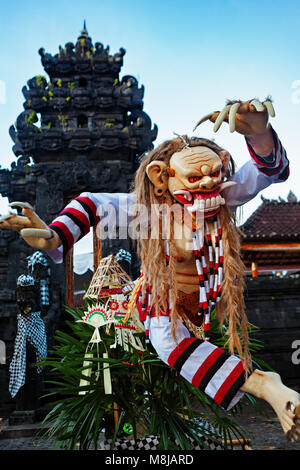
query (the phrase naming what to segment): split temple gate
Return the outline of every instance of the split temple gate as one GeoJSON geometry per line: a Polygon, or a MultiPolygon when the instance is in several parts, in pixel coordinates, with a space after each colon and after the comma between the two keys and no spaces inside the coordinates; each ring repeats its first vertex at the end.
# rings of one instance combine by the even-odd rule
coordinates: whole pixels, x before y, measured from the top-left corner
{"type": "MultiPolygon", "coordinates": [[[[128,75],[119,78],[125,52],[123,48],[113,55],[100,41],[93,44],[85,25],[75,44],[68,42],[64,48],[59,47],[59,53],[52,55],[41,48],[39,52],[46,76],[36,76],[30,79],[22,90],[25,99],[24,108],[9,131],[14,144],[13,151],[18,160],[8,169],[0,169],[0,193],[10,201],[29,201],[41,218],[50,224],[70,199],[84,191],[97,192],[128,192],[141,154],[152,147],[157,135],[157,125],[152,126],[151,119],[143,110],[144,86],[139,87],[136,77],[128,75]]],[[[6,361],[0,361],[0,417],[14,410],[15,404],[8,393],[9,366],[12,356],[17,323],[16,318],[17,310],[15,293],[17,277],[24,272],[26,265],[25,258],[34,252],[16,233],[0,230],[0,340],[5,343],[6,361]]],[[[51,307],[45,319],[48,343],[51,348],[54,332],[65,319],[63,304],[72,304],[73,285],[72,256],[71,252],[63,265],[53,265],[50,260],[51,275],[50,279],[51,307]]],[[[102,244],[102,255],[115,254],[122,248],[132,252],[129,240],[105,240],[102,244]]],[[[98,241],[94,235],[96,258],[99,251],[98,241]]],[[[94,259],[97,266],[99,260],[94,259]]]]}

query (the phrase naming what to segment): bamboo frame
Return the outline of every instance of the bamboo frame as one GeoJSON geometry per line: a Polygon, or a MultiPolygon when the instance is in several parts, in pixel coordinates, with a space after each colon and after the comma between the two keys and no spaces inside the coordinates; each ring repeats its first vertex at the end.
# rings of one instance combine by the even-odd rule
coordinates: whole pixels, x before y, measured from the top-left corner
{"type": "Polygon", "coordinates": [[[114,294],[125,293],[121,291],[132,291],[134,287],[134,283],[126,272],[122,268],[113,255],[109,255],[108,257],[102,258],[96,271],[95,272],[89,287],[84,297],[85,298],[96,299],[109,297],[114,294]]]}
{"type": "Polygon", "coordinates": [[[98,267],[102,257],[102,251],[101,240],[98,236],[97,233],[98,227],[94,226],[93,229],[93,244],[94,264],[94,273],[96,272],[97,268],[98,267]]]}

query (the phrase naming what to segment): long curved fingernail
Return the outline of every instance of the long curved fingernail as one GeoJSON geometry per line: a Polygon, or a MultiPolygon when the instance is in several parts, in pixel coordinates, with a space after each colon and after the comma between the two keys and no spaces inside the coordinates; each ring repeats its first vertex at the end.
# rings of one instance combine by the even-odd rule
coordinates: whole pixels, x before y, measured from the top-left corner
{"type": "Polygon", "coordinates": [[[17,206],[23,208],[27,208],[33,210],[33,207],[27,202],[23,202],[15,201],[8,204],[9,207],[13,207],[17,206]]]}

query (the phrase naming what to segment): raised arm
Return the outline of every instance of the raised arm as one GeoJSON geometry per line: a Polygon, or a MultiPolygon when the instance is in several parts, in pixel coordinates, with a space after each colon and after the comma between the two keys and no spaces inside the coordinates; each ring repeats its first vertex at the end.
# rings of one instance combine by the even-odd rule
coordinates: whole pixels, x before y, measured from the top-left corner
{"type": "Polygon", "coordinates": [[[230,179],[238,184],[224,189],[224,194],[230,207],[233,209],[244,204],[253,198],[262,190],[274,183],[278,183],[286,180],[289,175],[289,162],[287,158],[286,153],[276,133],[269,123],[269,117],[275,117],[275,112],[273,106],[269,98],[262,103],[255,99],[247,102],[237,101],[228,102],[221,112],[217,111],[204,116],[197,124],[195,128],[200,124],[208,119],[214,123],[214,130],[216,133],[224,121],[228,123],[230,132],[236,131],[244,136],[247,144],[251,159],[238,170],[230,179]]]}
{"type": "MultiPolygon", "coordinates": [[[[224,190],[224,194],[230,207],[233,209],[244,204],[252,199],[261,191],[265,189],[272,184],[283,182],[289,177],[289,162],[287,158],[286,152],[276,132],[270,127],[269,132],[272,139],[273,147],[270,152],[264,154],[260,148],[260,153],[258,153],[259,146],[255,145],[257,141],[255,137],[245,137],[247,145],[251,158],[232,176],[231,180],[238,183],[224,190]]],[[[269,140],[267,135],[265,140],[269,140]]]]}

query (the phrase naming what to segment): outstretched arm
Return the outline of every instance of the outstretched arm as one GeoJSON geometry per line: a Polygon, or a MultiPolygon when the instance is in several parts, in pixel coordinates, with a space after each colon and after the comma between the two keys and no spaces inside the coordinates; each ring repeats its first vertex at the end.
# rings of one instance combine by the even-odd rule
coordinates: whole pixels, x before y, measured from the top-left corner
{"type": "Polygon", "coordinates": [[[96,193],[84,192],[70,202],[49,226],[57,235],[61,242],[61,247],[47,254],[57,263],[61,262],[65,256],[75,243],[87,234],[92,226],[96,226],[99,222],[105,218],[109,227],[118,226],[128,226],[130,208],[135,200],[135,195],[126,193],[96,193]]]}
{"type": "Polygon", "coordinates": [[[49,255],[55,263],[61,263],[64,257],[76,242],[88,233],[91,227],[97,225],[101,218],[106,218],[109,226],[128,226],[130,208],[135,200],[134,194],[120,193],[96,193],[84,192],[72,200],[55,219],[49,226],[39,218],[28,203],[20,202],[11,203],[10,206],[18,206],[22,207],[22,214],[21,216],[10,213],[4,216],[0,217],[0,228],[14,230],[18,232],[28,244],[36,249],[47,251],[49,255]]]}

